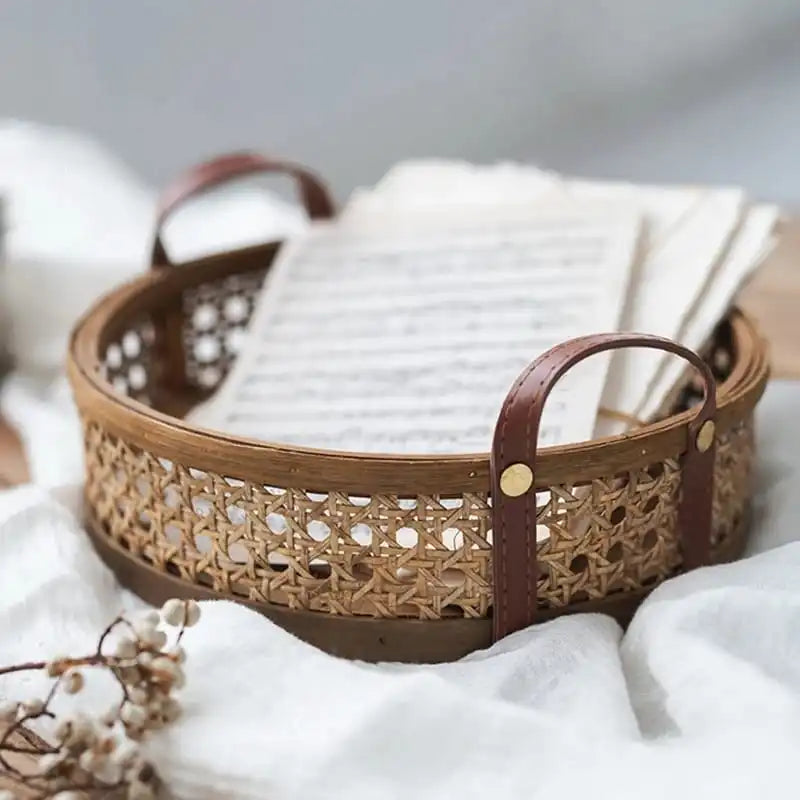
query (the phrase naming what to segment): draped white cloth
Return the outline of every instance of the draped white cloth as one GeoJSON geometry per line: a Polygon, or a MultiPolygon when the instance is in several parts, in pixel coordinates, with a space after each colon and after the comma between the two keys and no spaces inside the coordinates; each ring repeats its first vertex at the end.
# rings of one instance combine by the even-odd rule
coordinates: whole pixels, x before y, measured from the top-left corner
{"type": "MultiPolygon", "coordinates": [[[[305,645],[253,612],[228,603],[204,603],[203,618],[185,637],[188,660],[182,719],[150,742],[151,757],[178,798],[323,798],[374,799],[509,798],[682,798],[794,797],[797,793],[796,760],[800,755],[800,549],[798,523],[800,431],[795,415],[800,385],[772,384],[761,406],[759,479],[750,557],[736,564],[704,569],[663,584],[643,606],[625,636],[612,620],[594,614],[561,619],[519,633],[457,663],[437,666],[373,666],[334,659],[305,645]]],[[[35,479],[41,484],[0,493],[0,664],[93,649],[100,631],[120,609],[139,606],[97,558],[77,520],[74,489],[51,494],[46,488],[80,481],[80,446],[75,417],[52,356],[65,344],[63,321],[49,330],[32,331],[38,346],[25,350],[31,308],[7,308],[17,326],[17,357],[30,368],[6,383],[0,405],[22,431],[35,479]]],[[[0,700],[41,694],[44,676],[18,675],[0,679],[0,700]]],[[[40,256],[19,231],[5,269],[19,270],[40,256]]],[[[105,708],[115,688],[92,680],[78,699],[105,708]]],[[[56,171],[55,166],[39,185],[27,206],[36,225],[54,212],[36,204],[56,171]]],[[[8,133],[0,129],[0,171],[21,149],[22,134],[14,128],[18,149],[8,146],[8,133]]],[[[53,297],[71,278],[72,265],[60,263],[49,284],[53,297]]],[[[118,274],[142,268],[138,243],[118,263],[118,274]]],[[[69,163],[69,142],[63,143],[56,162],[69,163]]],[[[149,204],[137,194],[131,203],[149,204]]]]}
{"type": "MultiPolygon", "coordinates": [[[[752,557],[731,565],[708,568],[667,582],[643,605],[625,636],[614,622],[597,614],[564,618],[519,633],[457,663],[435,666],[366,665],[332,658],[304,644],[249,610],[224,602],[203,604],[203,619],[185,638],[188,660],[183,719],[151,742],[152,758],[178,798],[522,798],[708,798],[793,797],[796,790],[796,758],[800,757],[800,543],[791,543],[797,536],[798,459],[800,432],[790,424],[800,385],[774,384],[763,402],[760,478],[752,557]]],[[[61,492],[58,500],[41,488],[29,487],[0,494],[0,651],[4,663],[90,648],[111,615],[138,602],[122,591],[95,555],[69,507],[78,494],[61,492]]],[[[41,678],[0,680],[0,696],[19,698],[41,690],[41,678]]],[[[113,686],[91,686],[86,702],[109,702],[113,686]]]]}

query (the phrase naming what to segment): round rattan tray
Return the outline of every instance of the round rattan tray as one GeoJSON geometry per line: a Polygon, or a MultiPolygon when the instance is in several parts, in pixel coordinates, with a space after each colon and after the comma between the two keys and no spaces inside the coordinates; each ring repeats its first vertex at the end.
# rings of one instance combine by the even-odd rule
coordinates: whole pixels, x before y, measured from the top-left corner
{"type": "MultiPolygon", "coordinates": [[[[170,596],[230,599],[250,605],[297,635],[335,654],[370,660],[438,661],[454,658],[492,642],[492,610],[504,573],[493,564],[493,497],[500,497],[498,455],[401,456],[330,452],[248,440],[191,426],[180,417],[214,390],[233,360],[231,332],[244,326],[278,244],[268,244],[156,270],[104,297],[76,326],[70,345],[69,373],[84,429],[86,463],[85,514],[94,545],[122,582],[148,600],[158,603],[170,596]]],[[[746,533],[754,451],[753,412],[769,374],[764,343],[746,316],[734,311],[718,330],[705,355],[719,381],[701,409],[680,410],[695,398],[688,387],[668,418],[617,437],[539,450],[529,443],[534,482],[526,496],[528,519],[544,532],[527,567],[527,604],[537,620],[580,611],[604,611],[625,622],[650,589],[685,567],[737,557],[746,533]],[[699,557],[689,556],[680,528],[692,527],[686,499],[700,485],[700,450],[709,463],[707,546],[699,557]],[[700,424],[713,419],[713,447],[698,447],[700,424]]],[[[166,204],[164,215],[182,198],[224,178],[265,166],[250,155],[247,162],[217,161],[212,175],[201,172],[166,204]]],[[[302,193],[316,217],[329,213],[316,185],[302,193]]],[[[167,263],[157,238],[156,262],[167,263]]],[[[314,178],[301,170],[301,184],[314,178]]]]}

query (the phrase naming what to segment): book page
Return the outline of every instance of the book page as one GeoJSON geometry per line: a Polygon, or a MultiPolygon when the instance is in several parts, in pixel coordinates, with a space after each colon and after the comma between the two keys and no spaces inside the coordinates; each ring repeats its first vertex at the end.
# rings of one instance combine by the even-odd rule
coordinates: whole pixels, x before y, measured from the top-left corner
{"type": "MultiPolygon", "coordinates": [[[[360,232],[334,224],[320,225],[283,247],[271,270],[253,317],[246,345],[217,394],[191,416],[195,423],[240,435],[305,446],[365,452],[428,453],[487,452],[502,401],[518,374],[537,356],[554,345],[581,334],[617,329],[632,269],[640,227],[637,213],[619,212],[603,216],[582,213],[578,203],[568,209],[548,214],[528,212],[524,225],[480,216],[467,225],[472,232],[419,227],[360,232]]],[[[558,383],[546,405],[540,437],[541,446],[590,438],[609,361],[601,356],[587,360],[558,383]]]]}

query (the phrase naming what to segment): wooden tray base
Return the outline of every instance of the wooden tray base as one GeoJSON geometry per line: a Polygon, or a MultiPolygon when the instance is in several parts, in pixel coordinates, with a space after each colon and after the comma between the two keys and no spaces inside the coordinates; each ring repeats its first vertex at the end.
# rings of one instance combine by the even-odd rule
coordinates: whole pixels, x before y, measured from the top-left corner
{"type": "MultiPolygon", "coordinates": [[[[211,589],[187,582],[152,567],[142,560],[131,561],[130,553],[109,537],[88,510],[85,516],[86,529],[98,554],[112,569],[120,583],[150,604],[159,605],[173,597],[201,600],[228,600],[251,608],[302,640],[335,656],[372,662],[388,661],[422,663],[437,663],[456,660],[471,652],[489,647],[492,642],[492,617],[479,619],[458,618],[434,620],[398,619],[346,616],[291,609],[282,605],[259,603],[238,597],[223,595],[211,589]]],[[[614,617],[623,627],[627,626],[639,605],[656,586],[634,592],[620,592],[602,599],[570,604],[568,609],[551,608],[540,611],[540,620],[546,621],[568,613],[603,613],[614,617]]],[[[713,553],[714,563],[725,563],[740,557],[746,544],[750,514],[746,513],[733,533],[713,553]]]]}

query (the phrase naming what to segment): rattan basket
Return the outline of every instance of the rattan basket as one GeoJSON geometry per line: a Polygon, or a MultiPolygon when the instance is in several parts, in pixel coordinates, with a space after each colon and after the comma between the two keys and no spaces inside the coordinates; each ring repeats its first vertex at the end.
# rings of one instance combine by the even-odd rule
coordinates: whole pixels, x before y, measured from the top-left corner
{"type": "MultiPolygon", "coordinates": [[[[754,451],[753,412],[769,374],[764,345],[749,319],[736,311],[720,326],[705,356],[716,367],[717,389],[708,366],[700,371],[708,393],[699,409],[681,410],[698,398],[689,384],[671,416],[622,436],[536,451],[537,418],[551,383],[574,362],[596,351],[633,344],[686,352],[660,340],[615,336],[578,341],[549,354],[515,384],[503,409],[492,454],[417,457],[321,451],[243,439],[191,426],[180,417],[214,390],[233,360],[231,332],[244,326],[278,244],[258,246],[171,267],[157,235],[153,260],[161,267],[105,297],[77,325],[71,341],[68,369],[85,432],[87,522],[94,544],[124,584],[154,603],[172,596],[231,599],[250,605],[297,635],[336,654],[370,660],[436,661],[455,658],[527,623],[567,612],[604,611],[625,622],[648,591],[683,568],[737,557],[746,533],[754,451]]],[[[316,217],[332,213],[324,188],[306,171],[249,156],[222,158],[192,172],[166,199],[159,222],[184,198],[228,178],[258,170],[282,168],[299,180],[307,209],[316,217]]]]}

